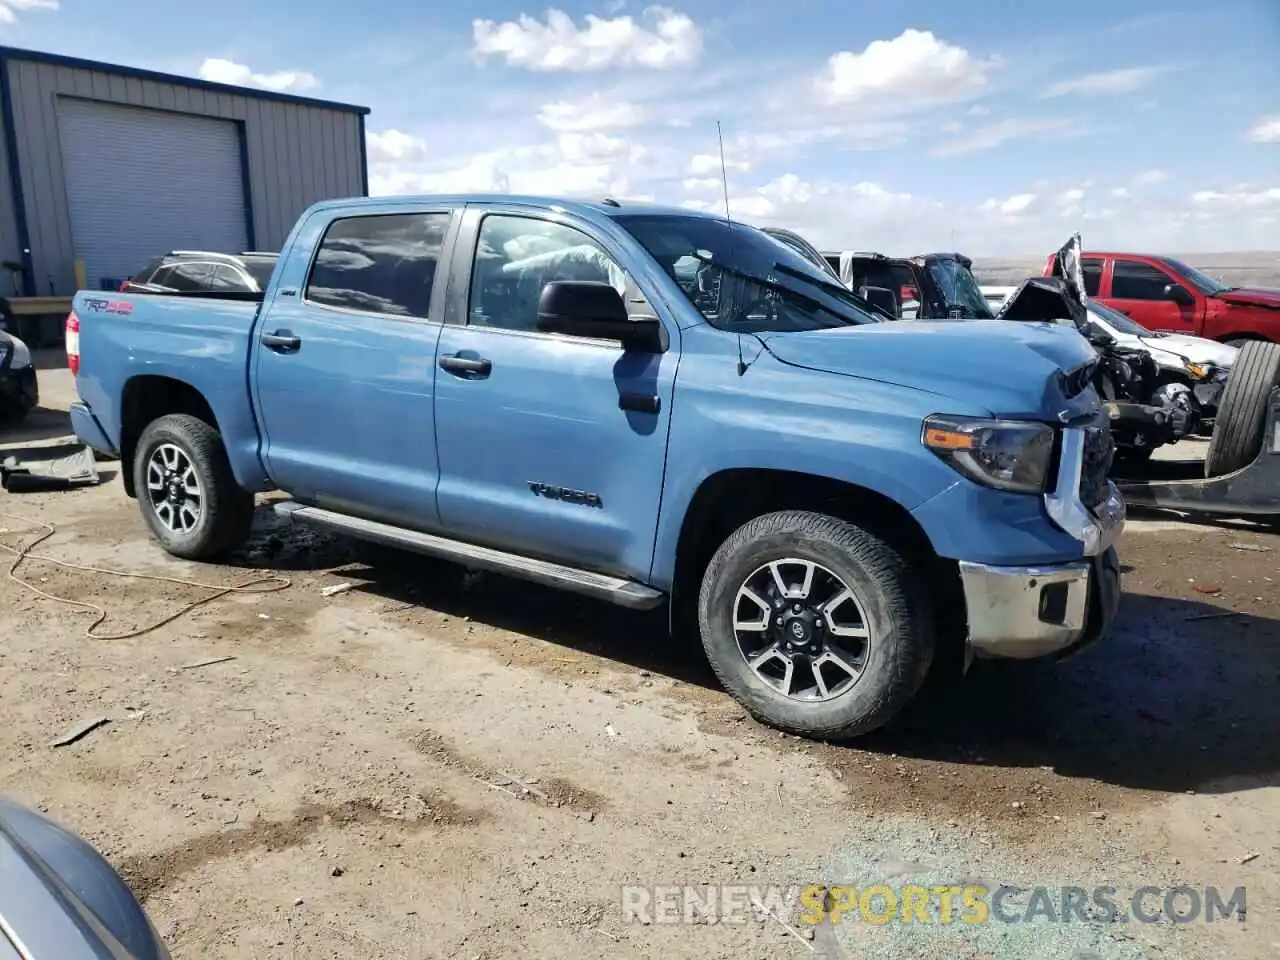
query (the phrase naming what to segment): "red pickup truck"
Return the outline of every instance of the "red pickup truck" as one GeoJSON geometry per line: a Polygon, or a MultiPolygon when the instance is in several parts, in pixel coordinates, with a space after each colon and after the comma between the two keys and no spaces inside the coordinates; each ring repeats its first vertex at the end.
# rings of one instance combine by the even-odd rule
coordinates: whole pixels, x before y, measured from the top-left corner
{"type": "MultiPolygon", "coordinates": [[[[1081,259],[1087,295],[1123,313],[1150,330],[1195,335],[1239,345],[1246,340],[1280,341],[1280,289],[1231,287],[1171,257],[1124,253],[1084,252],[1081,259]]],[[[1054,255],[1047,257],[1043,275],[1052,275],[1054,255]]]]}

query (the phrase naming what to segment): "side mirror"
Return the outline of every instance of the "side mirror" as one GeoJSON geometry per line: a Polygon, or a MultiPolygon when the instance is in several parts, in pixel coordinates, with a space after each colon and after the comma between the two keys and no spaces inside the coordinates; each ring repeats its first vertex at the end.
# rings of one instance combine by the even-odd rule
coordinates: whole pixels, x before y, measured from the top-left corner
{"type": "Polygon", "coordinates": [[[895,320],[900,319],[900,303],[896,292],[888,288],[872,286],[863,286],[860,292],[861,296],[880,312],[895,320]]]}
{"type": "Polygon", "coordinates": [[[1164,297],[1178,305],[1185,307],[1194,305],[1194,299],[1190,293],[1182,286],[1176,283],[1170,283],[1165,286],[1163,290],[1164,297]]]}
{"type": "Polygon", "coordinates": [[[622,295],[610,284],[590,281],[552,281],[542,287],[537,314],[537,329],[544,332],[552,332],[584,337],[620,341],[625,349],[654,353],[663,352],[661,323],[654,317],[630,317],[622,295]]]}

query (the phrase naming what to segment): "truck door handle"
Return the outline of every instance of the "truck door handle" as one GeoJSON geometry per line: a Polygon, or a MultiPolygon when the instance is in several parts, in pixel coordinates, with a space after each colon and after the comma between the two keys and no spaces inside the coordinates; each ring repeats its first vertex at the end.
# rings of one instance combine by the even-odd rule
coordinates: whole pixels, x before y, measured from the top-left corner
{"type": "Polygon", "coordinates": [[[461,353],[441,357],[438,362],[440,367],[449,372],[471,379],[482,379],[487,377],[491,374],[492,364],[490,360],[473,355],[465,355],[461,353]]]}
{"type": "Polygon", "coordinates": [[[285,352],[292,352],[300,349],[301,339],[287,330],[279,330],[269,333],[264,333],[260,338],[260,342],[270,349],[285,352]]]}

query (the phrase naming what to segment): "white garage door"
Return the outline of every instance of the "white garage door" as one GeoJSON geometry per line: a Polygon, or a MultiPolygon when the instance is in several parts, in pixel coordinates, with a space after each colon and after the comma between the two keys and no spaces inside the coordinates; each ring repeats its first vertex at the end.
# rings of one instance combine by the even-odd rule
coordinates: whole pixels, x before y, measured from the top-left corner
{"type": "Polygon", "coordinates": [[[61,97],[58,103],[59,128],[75,255],[85,263],[87,285],[97,289],[102,279],[130,277],[148,258],[176,249],[200,249],[235,253],[248,249],[239,126],[235,122],[61,97]]]}

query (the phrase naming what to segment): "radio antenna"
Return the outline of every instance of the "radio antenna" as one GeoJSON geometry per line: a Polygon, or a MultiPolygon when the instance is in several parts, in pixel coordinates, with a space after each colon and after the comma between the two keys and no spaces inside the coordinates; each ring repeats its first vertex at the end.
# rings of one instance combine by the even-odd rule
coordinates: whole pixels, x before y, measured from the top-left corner
{"type": "Polygon", "coordinates": [[[718,119],[716,123],[719,145],[719,149],[726,220],[732,223],[729,204],[729,193],[727,181],[727,168],[721,123],[718,119]]]}
{"type": "MultiPolygon", "coordinates": [[[[730,212],[729,193],[727,179],[727,167],[721,122],[717,119],[716,123],[722,179],[723,193],[726,219],[730,233],[730,246],[734,245],[733,223],[730,212]]],[[[736,367],[737,373],[740,377],[744,375],[749,366],[743,354],[742,341],[742,334],[740,330],[737,334],[737,341],[738,361],[736,367]]]]}

